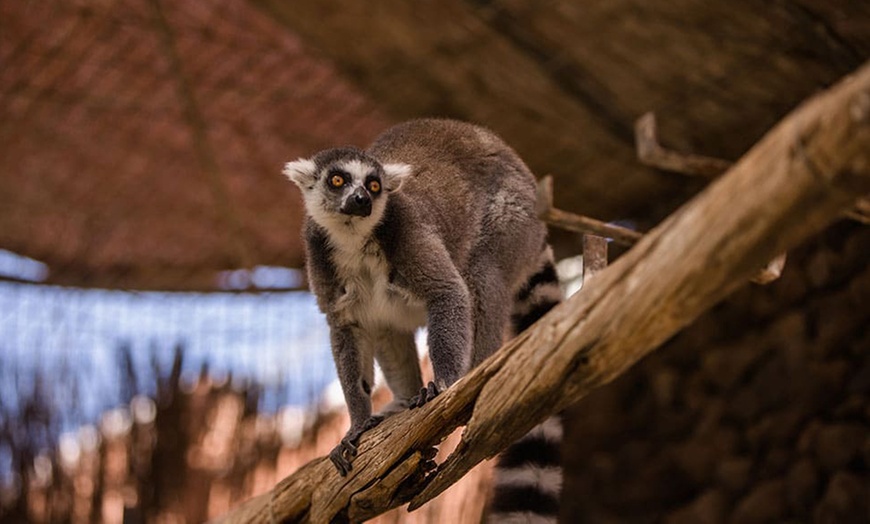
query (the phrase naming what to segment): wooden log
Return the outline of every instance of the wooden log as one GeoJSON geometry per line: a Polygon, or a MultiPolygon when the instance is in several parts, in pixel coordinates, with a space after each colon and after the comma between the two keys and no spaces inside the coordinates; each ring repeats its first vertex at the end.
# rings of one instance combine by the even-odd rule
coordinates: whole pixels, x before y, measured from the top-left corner
{"type": "Polygon", "coordinates": [[[352,473],[341,478],[326,458],[316,459],[279,483],[271,492],[226,515],[221,522],[297,521],[320,522],[377,515],[409,499],[412,510],[439,494],[479,462],[494,455],[538,423],[610,381],[745,282],[763,263],[822,229],[870,189],[870,63],[849,78],[801,105],[752,148],[733,168],[643,238],[634,248],[592,279],[582,291],[558,307],[424,407],[395,415],[363,436],[352,473]],[[426,453],[456,427],[466,425],[458,448],[433,472],[427,472],[426,453]],[[356,494],[365,492],[363,508],[356,494]],[[380,494],[369,497],[375,485],[380,494]]]}

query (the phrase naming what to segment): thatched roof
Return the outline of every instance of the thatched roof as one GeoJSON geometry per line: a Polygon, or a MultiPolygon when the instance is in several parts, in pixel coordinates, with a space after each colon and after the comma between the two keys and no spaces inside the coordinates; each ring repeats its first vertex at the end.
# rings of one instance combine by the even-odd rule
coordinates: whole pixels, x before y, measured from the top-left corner
{"type": "Polygon", "coordinates": [[[0,247],[47,262],[52,282],[113,287],[177,288],[207,288],[215,286],[214,271],[259,265],[300,266],[302,258],[298,233],[301,213],[299,196],[281,174],[283,162],[337,143],[364,144],[390,123],[381,110],[325,61],[312,56],[294,35],[247,3],[163,2],[159,12],[152,1],[121,2],[4,2],[0,8],[0,105],[0,247]]]}
{"type": "MultiPolygon", "coordinates": [[[[427,114],[475,120],[502,134],[539,174],[555,174],[557,206],[607,219],[627,218],[649,228],[704,184],[643,167],[635,160],[631,128],[635,119],[650,109],[658,114],[664,142],[678,149],[734,160],[795,104],[856,68],[870,55],[870,3],[845,1],[772,3],[614,0],[606,2],[404,2],[393,0],[373,4],[348,0],[238,0],[216,3],[127,0],[100,2],[66,0],[54,2],[4,2],[0,12],[0,247],[47,262],[53,282],[94,286],[176,289],[212,287],[215,271],[260,265],[298,266],[302,259],[298,234],[301,209],[296,191],[279,175],[282,162],[335,144],[364,144],[393,121],[427,114]]],[[[572,250],[571,237],[557,237],[563,253],[572,250]]]]}

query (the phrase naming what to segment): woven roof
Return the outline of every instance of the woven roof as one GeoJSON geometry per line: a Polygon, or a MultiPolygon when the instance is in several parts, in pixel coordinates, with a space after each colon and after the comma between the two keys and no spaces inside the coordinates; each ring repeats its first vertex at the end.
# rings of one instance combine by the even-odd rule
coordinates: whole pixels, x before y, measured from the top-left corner
{"type": "Polygon", "coordinates": [[[337,143],[365,144],[389,123],[373,104],[340,77],[326,61],[311,57],[296,37],[244,2],[69,1],[0,3],[0,203],[0,247],[47,262],[52,282],[113,287],[208,288],[215,284],[214,271],[262,264],[296,266],[302,262],[298,231],[302,213],[297,193],[280,173],[283,162],[337,143]]]}
{"type": "MultiPolygon", "coordinates": [[[[751,2],[723,2],[618,0],[579,4],[570,0],[475,2],[452,0],[434,3],[387,0],[370,5],[358,0],[226,0],[219,2],[170,2],[166,0],[48,0],[0,4],[0,247],[46,262],[54,283],[119,288],[214,289],[216,271],[270,265],[298,267],[303,259],[298,229],[302,211],[296,190],[279,174],[283,162],[330,146],[367,143],[395,119],[446,115],[487,125],[508,141],[539,175],[554,174],[556,206],[605,220],[626,219],[648,230],[707,183],[641,166],[636,157],[632,130],[635,119],[649,110],[658,114],[663,144],[674,149],[735,160],[799,102],[860,66],[870,54],[870,2],[798,0],[759,9],[751,2]]],[[[557,233],[551,239],[559,255],[577,253],[577,238],[557,233]]]]}

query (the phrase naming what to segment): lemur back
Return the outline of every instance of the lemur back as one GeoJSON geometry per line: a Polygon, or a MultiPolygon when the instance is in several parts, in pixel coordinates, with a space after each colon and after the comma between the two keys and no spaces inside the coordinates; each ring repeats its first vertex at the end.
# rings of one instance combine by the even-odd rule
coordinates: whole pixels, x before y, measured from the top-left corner
{"type": "Polygon", "coordinates": [[[343,476],[351,469],[359,436],[391,412],[426,403],[495,351],[509,334],[525,327],[560,300],[544,225],[535,214],[535,178],[515,152],[489,130],[461,122],[431,119],[410,121],[387,130],[369,149],[341,148],[324,151],[309,159],[288,163],[284,172],[301,188],[307,210],[306,238],[308,279],[330,326],[333,355],[351,417],[351,429],[329,456],[343,476]],[[395,399],[384,413],[372,416],[370,396],[373,379],[373,360],[377,360],[395,399]],[[428,325],[428,344],[435,380],[423,387],[413,337],[415,328],[428,325]]]}
{"type": "MultiPolygon", "coordinates": [[[[471,299],[473,341],[469,362],[463,362],[463,375],[469,364],[476,365],[501,345],[511,312],[512,297],[537,268],[540,253],[546,248],[546,230],[535,214],[535,178],[517,155],[491,132],[472,125],[452,121],[418,120],[396,126],[380,136],[369,150],[370,154],[384,163],[402,162],[414,166],[414,175],[406,180],[400,192],[390,196],[387,215],[378,234],[389,253],[398,258],[418,247],[442,246],[466,287],[471,299]],[[405,236],[398,229],[407,229],[410,235],[405,236]],[[408,217],[413,217],[413,225],[409,228],[408,217]],[[395,210],[395,219],[388,213],[395,210]],[[400,238],[407,242],[394,242],[400,238]]],[[[412,257],[416,263],[447,263],[440,259],[412,257]]]]}

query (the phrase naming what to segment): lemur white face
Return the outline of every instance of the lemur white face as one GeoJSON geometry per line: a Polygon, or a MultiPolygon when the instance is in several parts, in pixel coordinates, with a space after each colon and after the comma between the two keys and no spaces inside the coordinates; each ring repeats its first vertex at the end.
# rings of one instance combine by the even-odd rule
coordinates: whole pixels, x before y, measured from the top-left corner
{"type": "Polygon", "coordinates": [[[388,193],[398,189],[402,181],[411,171],[411,167],[404,164],[382,164],[356,149],[345,148],[324,151],[309,159],[302,159],[286,164],[284,172],[302,191],[307,212],[312,219],[331,233],[343,235],[367,235],[382,218],[386,204],[388,193]]]}

